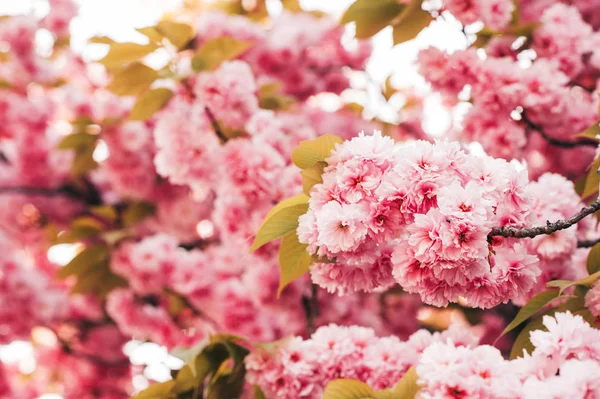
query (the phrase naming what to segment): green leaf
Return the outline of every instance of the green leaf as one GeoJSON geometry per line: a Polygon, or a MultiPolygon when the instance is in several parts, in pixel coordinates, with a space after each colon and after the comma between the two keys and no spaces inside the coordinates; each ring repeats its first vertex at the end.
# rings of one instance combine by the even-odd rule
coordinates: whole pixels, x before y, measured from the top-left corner
{"type": "Polygon", "coordinates": [[[163,20],[156,25],[156,30],[170,41],[173,45],[179,49],[183,48],[194,38],[195,34],[193,27],[187,24],[183,23],[173,22],[174,21],[163,20]]]}
{"type": "Polygon", "coordinates": [[[331,153],[335,148],[335,144],[342,144],[343,140],[336,136],[327,134],[311,140],[302,141],[294,150],[291,157],[294,164],[302,169],[310,168],[319,162],[325,162],[325,159],[329,157],[331,153]]]}
{"type": "Polygon", "coordinates": [[[415,367],[410,367],[401,379],[390,391],[390,398],[397,399],[414,399],[421,387],[417,384],[418,376],[415,367]]]}
{"type": "Polygon", "coordinates": [[[102,232],[97,228],[89,226],[82,226],[80,227],[75,227],[69,230],[58,235],[55,241],[56,244],[67,243],[74,243],[82,241],[99,235],[102,232]]]}
{"type": "Polygon", "coordinates": [[[290,105],[294,103],[294,98],[286,95],[280,94],[281,87],[281,83],[268,83],[261,86],[258,91],[259,106],[263,109],[276,110],[283,110],[288,109],[290,105]]]}
{"type": "Polygon", "coordinates": [[[249,47],[253,45],[253,42],[241,41],[228,37],[220,37],[208,41],[203,44],[192,58],[191,62],[193,71],[198,72],[216,69],[222,62],[236,58],[244,53],[249,47]]]}
{"type": "Polygon", "coordinates": [[[592,275],[600,270],[600,243],[593,246],[588,255],[586,263],[586,267],[588,272],[588,274],[592,275]]]}
{"type": "Polygon", "coordinates": [[[281,0],[281,1],[283,8],[293,13],[298,13],[303,11],[300,4],[299,0],[281,0]]]}
{"type": "Polygon", "coordinates": [[[582,279],[576,281],[560,280],[556,280],[548,282],[546,286],[552,287],[556,287],[560,288],[561,293],[569,287],[577,285],[584,286],[588,287],[592,285],[597,281],[600,276],[600,271],[592,274],[582,279]]]}
{"type": "Polygon", "coordinates": [[[113,222],[117,219],[118,215],[116,210],[113,206],[109,205],[100,205],[102,206],[93,207],[90,209],[92,214],[97,216],[108,221],[113,222]]]}
{"type": "Polygon", "coordinates": [[[323,182],[322,176],[324,169],[327,165],[325,162],[319,162],[312,167],[302,170],[301,173],[303,186],[303,190],[306,195],[310,195],[310,191],[314,185],[319,184],[323,182]]]}
{"type": "Polygon", "coordinates": [[[147,27],[137,28],[136,31],[147,37],[150,43],[158,43],[162,40],[164,36],[158,31],[156,26],[149,26],[147,27]]]}
{"type": "Polygon", "coordinates": [[[395,45],[414,39],[421,31],[429,25],[433,18],[429,12],[422,9],[422,0],[412,0],[410,4],[406,7],[394,21],[393,30],[393,40],[395,45]]]}
{"type": "Polygon", "coordinates": [[[127,43],[113,43],[110,47],[109,51],[105,57],[98,61],[100,63],[110,69],[124,65],[141,59],[158,49],[158,45],[154,43],[147,44],[127,43]]]}
{"type": "Polygon", "coordinates": [[[84,148],[94,146],[97,140],[97,136],[84,133],[76,133],[65,136],[58,144],[57,147],[59,149],[73,149],[84,148]]]}
{"type": "Polygon", "coordinates": [[[267,399],[264,393],[258,385],[254,385],[253,388],[254,395],[254,399],[267,399]]]}
{"type": "Polygon", "coordinates": [[[171,90],[164,88],[155,88],[144,93],[139,97],[134,105],[129,117],[130,120],[137,120],[144,121],[150,118],[158,111],[168,104],[173,95],[171,90]]]}
{"type": "Polygon", "coordinates": [[[82,216],[77,218],[72,221],[71,226],[75,228],[82,227],[90,227],[96,229],[97,231],[101,231],[105,229],[105,225],[102,222],[95,218],[90,216],[82,216]]]}
{"type": "Polygon", "coordinates": [[[546,315],[553,315],[556,311],[554,308],[532,319],[521,331],[515,340],[515,341],[511,350],[510,357],[511,360],[523,356],[524,349],[527,353],[531,354],[534,348],[530,340],[530,332],[536,330],[545,329],[543,322],[543,317],[546,315]]]}
{"type": "Polygon", "coordinates": [[[284,236],[279,251],[280,281],[278,292],[278,297],[288,284],[308,272],[313,259],[307,250],[307,245],[299,243],[296,231],[293,231],[284,236]]]}
{"type": "Polygon", "coordinates": [[[536,313],[540,310],[546,305],[559,296],[560,292],[557,290],[548,290],[540,293],[535,296],[531,299],[523,306],[515,317],[512,321],[504,330],[501,335],[503,335],[511,331],[520,325],[530,317],[536,313]]]}
{"type": "Polygon", "coordinates": [[[356,22],[356,37],[360,39],[368,38],[376,34],[392,22],[403,10],[406,6],[400,3],[396,0],[357,0],[349,7],[342,17],[341,23],[344,24],[351,22],[356,22]]]}
{"type": "Polygon", "coordinates": [[[170,393],[174,387],[176,383],[173,379],[165,382],[152,384],[146,389],[140,392],[131,399],[163,399],[175,397],[170,393]]]}
{"type": "Polygon", "coordinates": [[[155,212],[155,206],[148,202],[139,201],[141,202],[135,202],[129,205],[125,210],[122,215],[123,226],[127,227],[132,226],[138,223],[155,212]]]}
{"type": "Polygon", "coordinates": [[[73,161],[71,169],[72,173],[76,176],[81,176],[94,169],[99,165],[93,158],[93,154],[95,150],[95,142],[94,145],[76,151],[74,160],[73,161]]]}
{"type": "Polygon", "coordinates": [[[109,251],[105,245],[94,245],[85,249],[77,255],[65,266],[58,270],[57,278],[62,279],[72,275],[81,275],[88,272],[98,265],[108,261],[109,251]]]}
{"type": "Polygon", "coordinates": [[[120,96],[131,95],[136,95],[149,87],[155,80],[159,78],[159,73],[155,70],[139,62],[135,62],[130,64],[122,70],[116,73],[113,79],[107,87],[107,89],[120,96]]]}
{"type": "Polygon", "coordinates": [[[584,199],[597,194],[599,190],[600,182],[600,177],[598,173],[598,169],[600,168],[600,157],[597,157],[590,166],[590,169],[586,178],[584,189],[581,198],[584,199]]]}
{"type": "Polygon", "coordinates": [[[88,41],[89,43],[98,44],[106,44],[111,45],[117,42],[111,38],[106,36],[93,36],[95,37],[91,37],[88,41]]]}
{"type": "Polygon", "coordinates": [[[600,135],[600,123],[598,122],[597,122],[582,132],[576,135],[575,137],[579,137],[583,138],[592,139],[600,142],[600,138],[596,137],[600,135]]]}
{"type": "Polygon", "coordinates": [[[325,389],[322,399],[367,399],[376,397],[375,391],[366,384],[358,380],[346,379],[338,379],[328,383],[325,389]]]}
{"type": "Polygon", "coordinates": [[[190,365],[186,365],[180,369],[175,378],[175,385],[172,390],[177,393],[181,393],[189,391],[193,389],[200,384],[198,380],[192,371],[190,365]]]}
{"type": "Polygon", "coordinates": [[[308,208],[308,197],[302,194],[283,201],[276,206],[268,213],[263,222],[256,235],[250,250],[252,252],[269,242],[284,236],[288,233],[296,230],[298,223],[298,218],[307,212],[308,208]]]}
{"type": "Polygon", "coordinates": [[[76,294],[81,294],[98,293],[98,290],[103,283],[106,275],[106,270],[101,265],[97,265],[94,269],[88,271],[84,274],[79,275],[75,284],[71,290],[71,293],[76,294]]]}

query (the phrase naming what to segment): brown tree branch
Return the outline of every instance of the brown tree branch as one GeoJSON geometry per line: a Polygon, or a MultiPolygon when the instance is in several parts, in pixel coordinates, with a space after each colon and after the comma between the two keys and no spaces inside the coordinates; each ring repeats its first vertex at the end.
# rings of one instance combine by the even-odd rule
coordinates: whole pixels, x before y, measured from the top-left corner
{"type": "Polygon", "coordinates": [[[599,243],[600,243],[600,238],[592,240],[579,240],[577,244],[577,247],[580,248],[590,248],[594,246],[599,243]]]}
{"type": "Polygon", "coordinates": [[[64,187],[54,188],[49,188],[26,186],[12,186],[10,187],[0,187],[0,194],[13,194],[36,195],[48,197],[62,196],[66,196],[77,199],[81,199],[81,195],[74,191],[68,189],[64,187]]]}
{"type": "Polygon", "coordinates": [[[521,115],[523,121],[526,126],[526,129],[532,131],[536,131],[551,145],[559,147],[568,149],[583,146],[589,146],[595,148],[599,146],[598,142],[594,140],[585,138],[574,140],[564,140],[549,136],[541,126],[528,119],[524,111],[521,115]]]}
{"type": "Polygon", "coordinates": [[[310,297],[306,295],[302,297],[302,304],[304,309],[307,322],[307,326],[308,334],[311,335],[315,330],[315,318],[319,316],[318,301],[318,288],[316,284],[311,284],[311,293],[310,297]]]}
{"type": "Polygon", "coordinates": [[[208,106],[204,106],[205,112],[211,123],[216,134],[223,143],[227,141],[228,139],[226,135],[223,132],[219,124],[214,115],[208,106]]]}
{"type": "Polygon", "coordinates": [[[541,235],[547,235],[557,231],[566,229],[574,225],[587,216],[594,213],[600,209],[600,198],[599,198],[591,204],[582,208],[579,212],[567,219],[550,222],[549,220],[545,226],[525,227],[520,227],[506,226],[493,228],[487,237],[489,238],[496,236],[516,238],[532,238],[541,235]]]}

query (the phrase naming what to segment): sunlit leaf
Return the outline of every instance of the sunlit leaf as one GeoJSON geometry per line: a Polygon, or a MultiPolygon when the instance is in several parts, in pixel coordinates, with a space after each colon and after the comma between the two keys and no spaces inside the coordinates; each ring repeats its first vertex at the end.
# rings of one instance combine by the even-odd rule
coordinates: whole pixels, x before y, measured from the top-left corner
{"type": "Polygon", "coordinates": [[[600,141],[599,137],[600,135],[600,123],[597,122],[582,132],[576,135],[575,137],[579,137],[583,138],[592,139],[598,141],[600,141]]]}
{"type": "Polygon", "coordinates": [[[234,59],[243,54],[247,49],[253,45],[253,42],[241,41],[228,37],[220,37],[205,42],[194,55],[191,60],[193,71],[198,72],[212,70],[218,67],[222,62],[234,59]]]}
{"type": "Polygon", "coordinates": [[[148,91],[139,96],[131,111],[129,118],[131,120],[139,120],[143,121],[148,119],[154,115],[158,111],[168,104],[173,95],[171,90],[164,88],[157,88],[148,91]]]}
{"type": "Polygon", "coordinates": [[[298,218],[307,212],[308,208],[308,197],[303,194],[283,201],[271,210],[267,215],[260,228],[250,249],[251,252],[259,248],[269,242],[284,236],[292,231],[295,231],[298,225],[298,218]]]}
{"type": "Polygon", "coordinates": [[[325,162],[325,159],[329,157],[336,144],[344,143],[342,139],[336,136],[327,134],[329,135],[324,135],[312,140],[303,141],[296,147],[292,153],[292,160],[294,164],[302,169],[310,168],[319,162],[325,162]]]}
{"type": "Polygon", "coordinates": [[[402,11],[398,17],[394,19],[393,32],[393,40],[395,45],[414,39],[423,29],[427,27],[432,20],[432,15],[428,12],[422,9],[422,0],[412,0],[406,8],[402,11]]]}
{"type": "Polygon", "coordinates": [[[341,22],[343,24],[354,22],[356,23],[356,37],[361,39],[368,38],[374,35],[390,24],[400,13],[406,6],[395,0],[357,0],[349,7],[342,17],[341,22]]]}
{"type": "Polygon", "coordinates": [[[136,95],[150,86],[155,80],[159,78],[159,73],[155,70],[139,62],[132,63],[122,70],[116,73],[113,79],[107,87],[107,89],[118,95],[136,95]]]}
{"type": "Polygon", "coordinates": [[[284,288],[291,282],[308,272],[312,261],[311,255],[307,252],[307,245],[299,243],[296,231],[292,231],[285,236],[282,241],[279,252],[280,280],[278,291],[278,295],[280,295],[284,288]]]}
{"type": "Polygon", "coordinates": [[[310,195],[310,192],[313,186],[323,182],[322,178],[323,170],[328,165],[324,162],[319,162],[312,167],[302,170],[301,173],[303,186],[303,190],[306,195],[310,195]]]}
{"type": "Polygon", "coordinates": [[[502,333],[503,335],[511,331],[520,325],[536,313],[553,300],[557,298],[560,294],[559,290],[548,290],[540,293],[536,295],[532,298],[523,306],[515,317],[510,324],[506,327],[502,333]]]}
{"type": "Polygon", "coordinates": [[[548,282],[546,286],[558,288],[560,289],[560,293],[564,292],[568,288],[577,285],[585,286],[588,287],[592,285],[597,281],[600,276],[600,272],[596,272],[582,279],[576,281],[560,280],[556,280],[548,282]]]}
{"type": "Polygon", "coordinates": [[[109,253],[108,248],[104,245],[94,245],[85,249],[77,255],[65,266],[58,270],[57,277],[63,279],[72,275],[80,275],[85,274],[91,270],[99,264],[105,263],[108,259],[109,253]]]}
{"type": "Polygon", "coordinates": [[[179,49],[183,48],[193,39],[195,34],[193,27],[187,24],[183,23],[173,22],[174,21],[163,20],[158,23],[156,30],[170,41],[173,45],[179,49]]]}
{"type": "Polygon", "coordinates": [[[588,255],[586,263],[586,267],[588,272],[588,274],[592,275],[600,270],[600,243],[593,246],[588,255]]]}
{"type": "Polygon", "coordinates": [[[592,196],[597,194],[599,190],[600,181],[600,177],[598,173],[598,169],[600,168],[600,157],[597,157],[590,166],[590,169],[587,175],[585,183],[583,192],[581,196],[584,199],[592,196]]]}
{"type": "Polygon", "coordinates": [[[156,26],[150,26],[146,27],[138,28],[135,30],[147,37],[151,44],[152,43],[158,43],[162,40],[164,36],[157,30],[156,26]]]}
{"type": "Polygon", "coordinates": [[[395,399],[414,399],[421,387],[417,384],[418,376],[415,367],[410,367],[406,372],[399,382],[390,390],[391,395],[388,397],[395,399]]]}
{"type": "Polygon", "coordinates": [[[170,393],[174,387],[176,383],[173,379],[165,382],[152,384],[146,389],[140,392],[131,399],[162,399],[171,398],[174,396],[170,393]]]}
{"type": "Polygon", "coordinates": [[[110,69],[123,65],[139,60],[143,58],[156,50],[159,46],[154,43],[145,44],[129,43],[112,43],[106,56],[98,61],[110,69]]]}
{"type": "Polygon", "coordinates": [[[376,392],[366,384],[358,380],[346,379],[338,379],[328,383],[322,398],[325,399],[364,399],[375,398],[376,392]]]}

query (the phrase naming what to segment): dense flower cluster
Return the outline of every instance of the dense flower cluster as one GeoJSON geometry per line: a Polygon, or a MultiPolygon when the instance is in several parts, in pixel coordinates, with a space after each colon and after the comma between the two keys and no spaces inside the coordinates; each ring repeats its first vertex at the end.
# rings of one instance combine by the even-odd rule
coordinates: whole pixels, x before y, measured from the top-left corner
{"type": "Polygon", "coordinates": [[[568,215],[580,204],[571,184],[559,176],[546,175],[539,182],[528,185],[527,173],[504,161],[485,156],[479,157],[464,152],[458,145],[445,142],[396,144],[390,139],[377,133],[372,136],[361,136],[338,146],[326,160],[328,164],[323,175],[323,183],[312,188],[309,211],[300,218],[298,235],[312,253],[331,262],[313,265],[311,272],[314,281],[331,292],[346,293],[360,290],[369,291],[388,287],[396,281],[407,291],[420,294],[425,302],[439,306],[456,301],[462,296],[473,306],[490,307],[509,299],[518,300],[528,296],[540,272],[537,255],[549,260],[573,256],[576,249],[576,227],[548,238],[542,237],[524,245],[511,239],[489,241],[488,235],[492,227],[533,225],[568,215]],[[548,198],[548,187],[554,187],[558,195],[566,194],[565,201],[570,205],[562,207],[548,198]],[[545,240],[565,241],[563,246],[544,244],[545,240]]]}
{"type": "Polygon", "coordinates": [[[531,340],[535,348],[531,354],[511,361],[505,359],[496,348],[485,345],[477,346],[477,339],[464,330],[450,329],[442,333],[432,334],[424,330],[415,333],[405,342],[393,337],[377,338],[370,329],[354,327],[345,328],[332,325],[318,329],[309,340],[292,338],[277,345],[272,353],[258,347],[246,360],[250,382],[258,384],[268,397],[287,399],[298,398],[320,398],[327,383],[335,379],[348,378],[360,380],[377,390],[393,387],[410,367],[415,366],[421,388],[415,398],[494,398],[498,399],[535,398],[591,398],[600,394],[600,347],[598,343],[600,332],[589,325],[579,316],[567,312],[544,317],[545,330],[531,331],[531,340]]]}
{"type": "MultiPolygon", "coordinates": [[[[598,97],[595,90],[599,70],[594,61],[594,44],[598,36],[593,25],[589,25],[585,20],[593,17],[583,4],[566,5],[559,2],[537,2],[525,2],[521,17],[526,21],[539,20],[540,25],[533,30],[531,47],[524,46],[515,34],[492,38],[483,53],[472,48],[449,55],[435,48],[424,49],[419,56],[420,71],[433,88],[448,97],[451,103],[469,98],[472,105],[462,120],[456,121],[460,128],[456,133],[462,139],[479,142],[490,155],[509,159],[527,159],[531,176],[536,177],[547,171],[558,173],[571,177],[580,176],[592,159],[593,151],[588,148],[563,149],[548,142],[544,136],[568,141],[597,121],[598,97]],[[527,3],[544,3],[538,9],[527,3]]],[[[494,9],[496,18],[501,16],[501,10],[509,11],[514,1],[487,1],[461,2],[447,1],[447,8],[466,25],[481,20],[493,28],[485,8],[494,9]]],[[[510,20],[510,13],[503,27],[510,20]]]]}
{"type": "Polygon", "coordinates": [[[442,333],[432,334],[423,329],[413,335],[406,341],[402,341],[393,336],[382,338],[377,337],[372,329],[360,327],[342,327],[335,325],[320,327],[307,341],[297,336],[278,343],[272,353],[260,348],[254,351],[245,361],[251,383],[259,385],[267,397],[286,399],[311,398],[321,398],[325,387],[329,381],[341,378],[360,379],[376,389],[388,388],[394,385],[410,367],[416,365],[423,350],[436,342],[470,346],[477,344],[477,339],[466,330],[459,328],[452,328],[442,333]]]}

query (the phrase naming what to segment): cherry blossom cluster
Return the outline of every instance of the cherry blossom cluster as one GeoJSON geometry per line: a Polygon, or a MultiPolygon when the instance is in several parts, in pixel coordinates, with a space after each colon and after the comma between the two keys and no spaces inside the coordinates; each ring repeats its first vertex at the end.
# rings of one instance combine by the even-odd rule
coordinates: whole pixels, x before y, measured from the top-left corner
{"type": "Polygon", "coordinates": [[[312,187],[309,211],[299,219],[298,236],[300,241],[307,244],[309,252],[330,261],[311,266],[312,280],[329,291],[341,294],[360,290],[369,291],[388,287],[397,282],[407,291],[420,294],[425,303],[443,306],[464,296],[472,306],[490,307],[502,302],[523,297],[532,287],[540,272],[536,257],[529,254],[521,243],[509,240],[490,242],[487,237],[492,227],[508,225],[522,226],[527,220],[533,200],[527,191],[527,174],[511,164],[485,156],[479,157],[465,153],[457,143],[442,142],[430,143],[422,141],[398,144],[377,132],[371,136],[362,135],[337,146],[326,161],[328,165],[322,175],[323,183],[312,187]]]}
{"type": "Polygon", "coordinates": [[[358,379],[367,383],[375,389],[384,389],[393,386],[409,368],[417,364],[424,349],[437,342],[443,343],[450,342],[457,345],[475,346],[478,340],[466,329],[452,328],[441,333],[432,334],[425,330],[421,330],[412,335],[407,341],[402,341],[394,336],[379,338],[372,329],[354,326],[350,327],[341,327],[333,324],[319,328],[307,341],[297,336],[277,343],[274,350],[270,352],[261,348],[256,349],[245,360],[249,382],[258,385],[268,397],[287,399],[298,398],[314,399],[321,398],[325,387],[330,381],[341,378],[358,379]]]}
{"type": "MultiPolygon", "coordinates": [[[[450,104],[469,99],[468,111],[464,117],[457,120],[454,134],[464,140],[479,142],[490,155],[507,159],[525,159],[534,178],[547,171],[558,173],[571,177],[579,177],[592,160],[593,149],[579,146],[562,148],[551,140],[573,141],[576,134],[582,132],[597,121],[598,97],[596,90],[596,83],[600,69],[594,54],[598,35],[594,12],[598,8],[589,2],[554,2],[532,1],[520,5],[521,24],[534,23],[530,41],[519,39],[518,34],[507,34],[493,37],[482,50],[471,48],[448,54],[434,48],[423,50],[419,56],[420,71],[433,88],[447,97],[450,104]]],[[[511,19],[510,13],[515,2],[504,1],[478,1],[470,3],[447,1],[447,9],[466,25],[481,20],[491,28],[503,30],[511,19]]]]}
{"type": "Polygon", "coordinates": [[[258,385],[268,397],[287,398],[320,398],[327,383],[335,379],[357,379],[377,390],[393,387],[410,367],[416,366],[418,384],[421,388],[417,394],[417,399],[436,398],[559,398],[563,397],[584,398],[596,397],[600,392],[600,358],[599,331],[588,324],[580,317],[567,312],[544,317],[544,330],[536,330],[530,333],[534,349],[531,354],[514,360],[505,360],[499,350],[489,345],[477,345],[477,340],[468,331],[451,328],[445,332],[432,334],[422,329],[403,342],[393,337],[378,338],[371,329],[355,327],[346,328],[333,325],[319,328],[308,341],[296,337],[279,343],[271,353],[259,347],[245,360],[250,382],[258,385]]]}
{"type": "Polygon", "coordinates": [[[257,77],[262,81],[275,81],[282,82],[284,91],[300,99],[305,99],[312,95],[322,92],[330,92],[338,94],[350,85],[348,78],[343,72],[343,68],[362,69],[371,49],[369,43],[365,41],[344,47],[342,40],[343,30],[334,19],[327,17],[319,17],[306,13],[294,13],[284,12],[274,20],[267,31],[261,25],[239,16],[230,16],[214,12],[202,14],[196,23],[198,45],[215,38],[230,37],[238,40],[252,43],[252,47],[241,57],[250,64],[257,77]]]}

